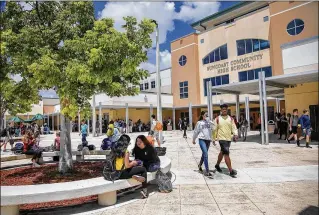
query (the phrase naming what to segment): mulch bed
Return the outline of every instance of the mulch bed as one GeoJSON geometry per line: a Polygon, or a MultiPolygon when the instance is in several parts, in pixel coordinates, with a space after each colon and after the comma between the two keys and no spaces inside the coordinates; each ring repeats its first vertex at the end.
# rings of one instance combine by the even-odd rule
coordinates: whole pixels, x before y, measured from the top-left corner
{"type": "MultiPolygon", "coordinates": [[[[49,184],[58,183],[66,182],[89,179],[92,178],[101,177],[104,163],[102,162],[80,162],[78,163],[74,163],[74,168],[72,173],[67,175],[60,175],[57,164],[49,164],[41,165],[41,167],[36,168],[28,167],[24,167],[0,171],[1,179],[0,183],[2,187],[3,186],[32,185],[43,184],[49,184]]],[[[92,201],[94,201],[97,199],[97,195],[93,195],[95,196],[91,196],[68,200],[57,201],[53,202],[40,203],[21,205],[20,208],[22,210],[31,210],[44,208],[59,207],[81,204],[92,201]]]]}

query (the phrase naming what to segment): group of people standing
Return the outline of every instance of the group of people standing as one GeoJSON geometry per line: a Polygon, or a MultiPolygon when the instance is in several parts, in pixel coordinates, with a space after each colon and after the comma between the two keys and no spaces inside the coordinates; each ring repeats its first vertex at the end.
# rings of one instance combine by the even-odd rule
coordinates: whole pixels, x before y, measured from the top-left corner
{"type": "Polygon", "coordinates": [[[216,163],[215,168],[218,172],[222,172],[222,169],[220,168],[220,164],[224,157],[230,176],[234,177],[238,173],[232,167],[230,156],[229,157],[230,152],[229,151],[232,140],[238,140],[238,132],[236,124],[234,118],[228,115],[228,104],[224,104],[220,106],[221,110],[221,115],[216,117],[213,121],[210,119],[206,111],[202,111],[200,118],[195,127],[193,135],[193,144],[196,144],[196,140],[198,137],[198,142],[200,147],[202,151],[202,156],[198,166],[200,172],[203,172],[205,176],[212,177],[209,167],[208,160],[208,151],[212,142],[216,146],[215,141],[219,142],[221,150],[216,163]],[[205,171],[203,171],[202,167],[203,163],[205,167],[205,171]]]}

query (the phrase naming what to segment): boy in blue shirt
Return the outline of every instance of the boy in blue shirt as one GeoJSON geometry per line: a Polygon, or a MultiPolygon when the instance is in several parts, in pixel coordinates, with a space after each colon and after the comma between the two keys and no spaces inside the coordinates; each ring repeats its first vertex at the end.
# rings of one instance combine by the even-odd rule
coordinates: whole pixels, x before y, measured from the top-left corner
{"type": "Polygon", "coordinates": [[[298,147],[300,144],[300,140],[306,138],[306,147],[308,148],[312,148],[309,144],[312,129],[311,127],[311,123],[309,115],[309,112],[306,108],[303,112],[304,114],[300,117],[299,121],[302,129],[302,136],[298,139],[297,143],[298,147]]]}
{"type": "Polygon", "coordinates": [[[84,119],[81,123],[81,130],[80,134],[82,134],[82,143],[88,141],[86,139],[88,131],[88,126],[85,122],[84,119]]]}

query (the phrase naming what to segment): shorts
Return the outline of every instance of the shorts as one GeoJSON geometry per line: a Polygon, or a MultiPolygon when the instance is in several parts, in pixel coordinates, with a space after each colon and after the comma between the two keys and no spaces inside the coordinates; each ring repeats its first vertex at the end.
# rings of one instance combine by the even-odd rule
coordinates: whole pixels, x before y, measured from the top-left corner
{"type": "Polygon", "coordinates": [[[292,126],[292,128],[291,133],[296,134],[297,134],[297,128],[299,127],[295,126],[292,126]]]}
{"type": "Polygon", "coordinates": [[[159,139],[159,132],[158,131],[154,131],[153,136],[156,140],[159,139]]]}
{"type": "Polygon", "coordinates": [[[304,136],[311,136],[311,129],[309,128],[305,128],[307,129],[303,129],[302,134],[304,136]]]}
{"type": "Polygon", "coordinates": [[[222,154],[227,155],[229,155],[229,150],[231,143],[231,141],[220,140],[219,142],[221,149],[222,154]]]}

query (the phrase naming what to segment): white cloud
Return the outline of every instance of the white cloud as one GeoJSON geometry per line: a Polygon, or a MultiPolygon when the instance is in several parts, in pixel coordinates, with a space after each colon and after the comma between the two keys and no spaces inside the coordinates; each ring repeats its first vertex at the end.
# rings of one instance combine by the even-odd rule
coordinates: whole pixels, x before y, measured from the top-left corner
{"type": "Polygon", "coordinates": [[[18,3],[22,6],[23,10],[28,11],[33,9],[31,5],[28,3],[24,2],[20,2],[18,3]]]}
{"type": "Polygon", "coordinates": [[[219,9],[221,5],[220,2],[185,2],[181,7],[180,13],[176,13],[176,19],[177,19],[188,22],[192,22],[197,21],[209,15],[216,13],[219,9]]]}
{"type": "Polygon", "coordinates": [[[171,67],[171,54],[168,50],[164,50],[166,51],[160,52],[160,68],[163,69],[170,67],[171,67]]]}
{"type": "MultiPolygon", "coordinates": [[[[159,28],[159,40],[160,44],[165,43],[167,39],[167,33],[175,30],[174,20],[180,20],[186,22],[193,22],[217,12],[220,6],[220,2],[184,2],[179,12],[175,11],[175,2],[108,2],[102,11],[98,12],[100,18],[112,18],[115,22],[115,28],[118,30],[123,31],[121,26],[125,23],[122,17],[131,16],[135,16],[139,22],[144,18],[154,19],[158,22],[159,28]]],[[[171,53],[167,50],[160,53],[160,68],[163,69],[171,66],[171,53]]],[[[156,71],[156,66],[149,62],[141,63],[140,67],[148,70],[151,72],[156,71]]],[[[148,53],[149,58],[155,59],[155,53],[154,49],[150,49],[148,53]]],[[[151,36],[153,43],[153,47],[155,47],[155,31],[151,36]]]]}

